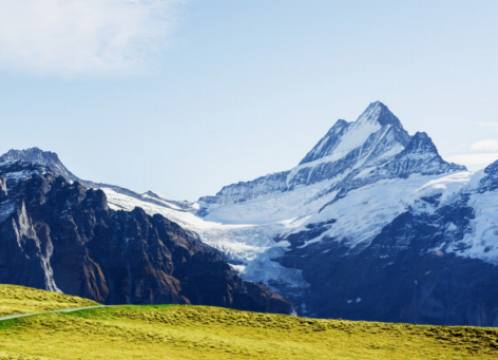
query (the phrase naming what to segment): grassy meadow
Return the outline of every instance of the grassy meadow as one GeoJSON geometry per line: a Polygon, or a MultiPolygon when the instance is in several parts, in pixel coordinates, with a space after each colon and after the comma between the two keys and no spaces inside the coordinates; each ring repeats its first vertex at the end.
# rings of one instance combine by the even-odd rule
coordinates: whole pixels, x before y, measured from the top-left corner
{"type": "MultiPolygon", "coordinates": [[[[151,359],[197,360],[202,359],[262,359],[266,360],[279,359],[411,359],[498,359],[498,329],[422,326],[312,319],[237,311],[219,308],[170,305],[159,306],[115,306],[69,313],[48,313],[31,317],[0,322],[0,359],[151,359]]],[[[20,304],[17,308],[11,301],[7,303],[18,311],[26,304],[26,311],[38,310],[43,306],[53,309],[58,300],[64,308],[71,302],[67,297],[19,287],[20,292],[26,291],[34,301],[37,296],[44,305],[37,307],[30,301],[20,298],[20,304]]],[[[84,300],[76,298],[73,307],[92,306],[92,302],[81,304],[84,300]]],[[[0,290],[0,294],[19,294],[12,288],[8,291],[0,290]]]]}
{"type": "Polygon", "coordinates": [[[96,305],[96,303],[90,300],[61,294],[53,292],[48,292],[25,287],[10,285],[0,285],[0,317],[6,315],[48,311],[58,309],[82,307],[96,305]]]}

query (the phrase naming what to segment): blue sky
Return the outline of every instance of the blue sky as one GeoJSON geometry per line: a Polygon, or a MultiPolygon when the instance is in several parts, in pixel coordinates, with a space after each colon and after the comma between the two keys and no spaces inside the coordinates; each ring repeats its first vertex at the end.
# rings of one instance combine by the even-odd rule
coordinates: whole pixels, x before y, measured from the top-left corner
{"type": "Polygon", "coordinates": [[[1,122],[0,151],[36,146],[57,152],[68,167],[81,177],[118,184],[138,191],[153,190],[172,199],[192,199],[216,192],[222,185],[293,167],[338,118],[355,119],[370,102],[381,99],[398,115],[409,132],[427,131],[445,157],[478,168],[498,158],[498,1],[421,1],[229,0],[89,0],[85,2],[52,0],[26,0],[21,7],[17,0],[5,0],[0,13],[0,116],[1,122]]]}

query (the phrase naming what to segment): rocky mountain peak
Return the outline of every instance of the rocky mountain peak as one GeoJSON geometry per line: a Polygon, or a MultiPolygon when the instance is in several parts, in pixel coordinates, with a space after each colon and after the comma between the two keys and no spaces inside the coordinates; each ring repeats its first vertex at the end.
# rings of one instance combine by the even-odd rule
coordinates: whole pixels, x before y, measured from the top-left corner
{"type": "Polygon", "coordinates": [[[361,123],[367,123],[367,122],[380,124],[382,126],[386,126],[391,125],[397,127],[403,127],[400,121],[391,111],[385,104],[379,101],[375,101],[369,105],[363,113],[359,117],[356,122],[361,123]]]}
{"type": "Polygon", "coordinates": [[[417,132],[411,139],[405,150],[406,152],[415,153],[429,153],[438,154],[438,150],[432,140],[427,133],[423,132],[417,132]]]}
{"type": "Polygon", "coordinates": [[[38,164],[43,165],[60,162],[57,154],[53,152],[48,151],[44,151],[37,147],[34,147],[22,150],[12,149],[0,157],[0,163],[15,162],[21,162],[34,163],[38,164]]]}
{"type": "Polygon", "coordinates": [[[485,168],[484,172],[488,175],[493,175],[498,177],[498,161],[496,161],[494,162],[485,168]]]}
{"type": "Polygon", "coordinates": [[[20,150],[12,149],[0,157],[0,166],[4,166],[16,163],[21,163],[43,167],[49,169],[57,175],[62,176],[68,180],[77,180],[78,178],[67,169],[61,161],[56,153],[42,150],[38,147],[28,148],[29,149],[20,150]]]}
{"type": "Polygon", "coordinates": [[[396,156],[393,160],[389,162],[379,170],[389,169],[389,174],[398,177],[408,177],[413,174],[434,175],[463,171],[467,170],[465,166],[447,162],[441,157],[434,143],[427,133],[423,132],[418,132],[411,137],[410,141],[403,151],[396,156]]]}
{"type": "Polygon", "coordinates": [[[482,193],[485,192],[498,190],[498,161],[491,164],[484,169],[484,174],[479,183],[479,187],[478,191],[482,193]]]}
{"type": "Polygon", "coordinates": [[[290,170],[261,177],[254,180],[225,186],[215,197],[205,197],[200,199],[200,203],[221,203],[244,202],[271,193],[288,191],[304,185],[310,185],[332,180],[334,188],[344,190],[356,188],[387,178],[407,178],[414,174],[431,175],[443,174],[467,170],[462,166],[446,162],[439,154],[435,145],[426,133],[419,132],[412,136],[404,129],[400,121],[384,103],[377,101],[370,104],[354,122],[338,120],[297,166],[290,170]]]}
{"type": "MultiPolygon", "coordinates": [[[[395,135],[388,138],[384,137],[385,140],[392,143],[400,143],[403,148],[409,142],[409,135],[403,128],[399,119],[390,111],[388,107],[381,102],[377,101],[370,104],[362,114],[353,122],[348,122],[345,120],[338,120],[327,133],[305,157],[300,164],[301,165],[323,159],[334,161],[338,160],[346,156],[353,151],[362,147],[370,140],[373,135],[378,134],[379,138],[388,131],[395,135]]],[[[385,143],[385,149],[390,150],[392,144],[385,143]]]]}
{"type": "Polygon", "coordinates": [[[330,129],[327,133],[304,158],[299,164],[303,164],[317,160],[321,158],[330,154],[337,146],[341,140],[344,133],[349,129],[350,123],[343,119],[339,119],[330,129]]]}

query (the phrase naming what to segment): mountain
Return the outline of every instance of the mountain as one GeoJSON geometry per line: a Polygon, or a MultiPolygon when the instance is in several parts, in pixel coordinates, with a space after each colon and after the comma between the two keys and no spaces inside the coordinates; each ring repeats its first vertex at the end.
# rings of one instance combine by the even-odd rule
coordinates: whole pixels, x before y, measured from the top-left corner
{"type": "Polygon", "coordinates": [[[86,297],[108,304],[141,304],[174,303],[216,305],[251,310],[289,313],[292,309],[287,302],[264,286],[243,281],[227,263],[222,253],[202,243],[194,233],[187,231],[160,215],[149,216],[140,207],[128,212],[110,210],[104,191],[84,186],[77,181],[68,181],[74,176],[62,166],[55,154],[41,152],[37,149],[31,149],[24,152],[9,152],[0,163],[0,283],[19,284],[86,297]]]}
{"type": "MultiPolygon", "coordinates": [[[[140,194],[120,187],[79,180],[88,189],[102,190],[111,213],[134,213],[137,206],[150,216],[159,214],[199,237],[202,242],[220,251],[245,281],[263,283],[292,301],[299,314],[308,316],[401,322],[498,326],[498,290],[494,285],[498,279],[498,219],[495,205],[498,201],[498,162],[479,172],[469,172],[463,166],[444,161],[428,134],[420,132],[411,135],[404,129],[400,120],[382,103],[374,102],[354,121],[338,120],[318,143],[292,169],[225,186],[216,195],[203,197],[195,203],[171,201],[151,192],[140,194]]],[[[70,184],[75,181],[61,173],[70,184]]],[[[31,163],[42,163],[36,158],[31,163]]]]}
{"type": "Polygon", "coordinates": [[[199,199],[199,213],[205,220],[236,226],[252,226],[243,236],[232,236],[231,246],[210,241],[215,246],[237,250],[228,253],[243,264],[240,271],[248,279],[264,281],[290,298],[299,306],[299,313],[312,316],[385,321],[444,324],[498,325],[498,291],[494,285],[498,279],[498,221],[495,215],[495,206],[498,194],[498,164],[492,165],[483,172],[471,173],[462,166],[445,161],[428,135],[422,132],[410,135],[404,130],[400,121],[384,104],[375,101],[353,123],[340,119],[294,169],[227,186],[215,195],[199,199]]]}
{"type": "Polygon", "coordinates": [[[5,167],[11,164],[18,163],[27,164],[25,165],[34,164],[44,168],[49,169],[53,173],[63,177],[69,181],[79,180],[75,175],[68,170],[60,160],[56,153],[48,151],[43,151],[38,148],[35,147],[21,151],[12,149],[0,157],[0,167],[5,167]]]}
{"type": "Polygon", "coordinates": [[[424,132],[410,136],[403,128],[399,119],[382,103],[374,102],[364,111],[356,121],[350,123],[340,119],[294,169],[265,176],[249,182],[242,182],[224,187],[216,196],[200,198],[200,202],[207,210],[206,214],[214,207],[244,202],[277,192],[288,192],[303,186],[308,186],[333,180],[333,188],[343,190],[367,185],[383,179],[408,177],[413,174],[436,175],[465,170],[463,166],[445,162],[440,156],[430,138],[424,132]]]}

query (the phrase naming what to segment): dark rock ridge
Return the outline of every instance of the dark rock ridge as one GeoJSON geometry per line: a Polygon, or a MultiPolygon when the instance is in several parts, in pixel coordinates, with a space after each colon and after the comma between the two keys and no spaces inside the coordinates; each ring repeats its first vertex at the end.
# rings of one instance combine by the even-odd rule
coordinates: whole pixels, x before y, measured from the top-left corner
{"type": "Polygon", "coordinates": [[[54,175],[61,176],[69,182],[77,181],[82,185],[89,188],[99,189],[108,188],[113,190],[118,193],[143,201],[162,206],[171,207],[172,204],[176,208],[187,210],[189,205],[188,203],[163,199],[156,194],[150,191],[143,194],[140,194],[120,186],[109,184],[96,182],[80,178],[67,169],[67,168],[61,161],[56,153],[42,150],[37,147],[21,150],[12,149],[0,157],[0,167],[7,167],[15,163],[19,163],[27,165],[36,165],[42,168],[49,169],[54,175]]]}
{"type": "Polygon", "coordinates": [[[200,242],[196,235],[185,230],[160,215],[150,216],[138,208],[131,212],[109,210],[105,194],[100,190],[89,189],[76,182],[71,183],[46,167],[21,162],[5,163],[0,169],[0,283],[18,284],[87,297],[108,304],[146,304],[169,303],[214,305],[250,310],[288,313],[292,310],[289,303],[262,285],[245,282],[229,267],[221,253],[200,242]]]}

